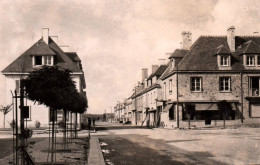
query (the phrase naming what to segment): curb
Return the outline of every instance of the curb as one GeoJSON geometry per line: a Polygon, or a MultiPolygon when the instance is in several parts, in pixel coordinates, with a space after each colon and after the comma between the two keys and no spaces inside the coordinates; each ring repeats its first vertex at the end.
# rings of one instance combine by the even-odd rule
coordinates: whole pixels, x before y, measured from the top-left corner
{"type": "Polygon", "coordinates": [[[105,165],[104,157],[103,156],[99,142],[99,139],[96,137],[92,136],[91,135],[90,140],[89,144],[90,142],[89,154],[88,161],[88,165],[105,165]]]}

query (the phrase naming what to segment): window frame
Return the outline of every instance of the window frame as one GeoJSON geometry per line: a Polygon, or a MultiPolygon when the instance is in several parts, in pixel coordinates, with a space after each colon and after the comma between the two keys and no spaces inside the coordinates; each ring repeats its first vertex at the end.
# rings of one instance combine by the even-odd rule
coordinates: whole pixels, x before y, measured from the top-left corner
{"type": "Polygon", "coordinates": [[[220,66],[221,66],[225,67],[230,66],[230,55],[220,55],[220,66]]]}
{"type": "Polygon", "coordinates": [[[190,91],[193,92],[198,93],[202,92],[202,88],[203,84],[202,81],[202,77],[197,76],[195,77],[190,77],[190,91]],[[199,79],[199,90],[197,90],[197,83],[198,85],[197,79],[199,79]],[[195,85],[193,89],[193,84],[196,84],[195,85]],[[193,83],[193,80],[195,80],[194,83],[193,83]]]}
{"type": "Polygon", "coordinates": [[[219,91],[222,92],[231,92],[231,77],[227,76],[221,76],[223,77],[219,77],[219,91]],[[227,84],[228,89],[226,91],[226,79],[228,79],[228,86],[227,84]]]}
{"type": "Polygon", "coordinates": [[[172,92],[172,79],[170,79],[169,82],[169,93],[171,96],[172,92]]]}
{"type": "Polygon", "coordinates": [[[245,60],[246,66],[250,66],[248,67],[252,66],[255,66],[256,65],[255,62],[256,58],[255,60],[255,55],[246,55],[246,59],[245,60]],[[248,60],[248,58],[254,58],[252,60],[248,60]],[[251,64],[248,62],[252,61],[254,63],[251,64]]]}
{"type": "Polygon", "coordinates": [[[34,66],[42,66],[44,61],[43,61],[43,56],[34,56],[34,66]],[[36,64],[37,58],[38,60],[41,59],[41,64],[36,64]],[[40,58],[38,59],[38,58],[40,58]]]}

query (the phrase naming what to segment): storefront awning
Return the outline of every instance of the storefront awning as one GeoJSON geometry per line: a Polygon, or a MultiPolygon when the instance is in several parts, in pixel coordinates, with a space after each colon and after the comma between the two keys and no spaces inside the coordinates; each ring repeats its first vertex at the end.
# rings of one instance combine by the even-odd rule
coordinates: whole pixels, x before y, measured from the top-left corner
{"type": "MultiPolygon", "coordinates": [[[[218,110],[218,108],[217,103],[196,103],[195,105],[195,109],[198,111],[207,110],[218,110]]],[[[235,103],[231,103],[232,109],[232,110],[236,110],[236,106],[235,103]]]]}
{"type": "Polygon", "coordinates": [[[163,112],[165,112],[169,111],[169,109],[174,105],[172,104],[168,104],[163,110],[163,112]]]}

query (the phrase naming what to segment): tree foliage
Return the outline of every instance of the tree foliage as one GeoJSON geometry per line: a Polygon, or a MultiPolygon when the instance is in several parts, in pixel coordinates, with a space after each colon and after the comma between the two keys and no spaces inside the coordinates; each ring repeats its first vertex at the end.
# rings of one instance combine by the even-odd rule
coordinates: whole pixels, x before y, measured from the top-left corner
{"type": "Polygon", "coordinates": [[[71,71],[67,70],[63,70],[56,66],[43,66],[42,68],[34,71],[30,73],[28,77],[22,82],[24,84],[26,93],[28,98],[33,101],[50,107],[54,109],[62,109],[65,111],[70,111],[76,113],[80,112],[83,113],[87,106],[86,99],[81,98],[81,94],[78,93],[75,86],[75,82],[71,79],[70,75],[71,71]]]}

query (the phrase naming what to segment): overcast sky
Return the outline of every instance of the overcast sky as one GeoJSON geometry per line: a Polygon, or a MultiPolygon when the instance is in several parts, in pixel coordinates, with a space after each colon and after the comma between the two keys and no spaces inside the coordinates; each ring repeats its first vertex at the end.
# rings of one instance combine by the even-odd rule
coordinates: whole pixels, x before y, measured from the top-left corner
{"type": "MultiPolygon", "coordinates": [[[[0,3],[0,69],[1,71],[14,60],[37,41],[41,36],[41,27],[49,27],[50,31],[50,35],[59,35],[59,44],[64,45],[70,45],[69,50],[77,52],[82,61],[87,87],[86,89],[89,102],[89,113],[104,113],[105,108],[110,113],[110,106],[114,107],[117,101],[121,101],[131,95],[134,85],[141,80],[141,68],[148,68],[150,75],[151,71],[151,65],[159,63],[158,59],[167,58],[167,53],[173,52],[176,48],[180,48],[181,36],[182,31],[192,31],[192,40],[194,41],[201,35],[225,35],[228,27],[232,25],[236,26],[236,35],[252,35],[255,31],[259,30],[260,14],[260,0],[254,0],[156,0],[75,0],[71,1],[51,0],[21,0],[17,1],[13,0],[1,0],[0,3]]],[[[0,105],[7,104],[3,101],[4,81],[4,76],[0,75],[0,105]]]]}

